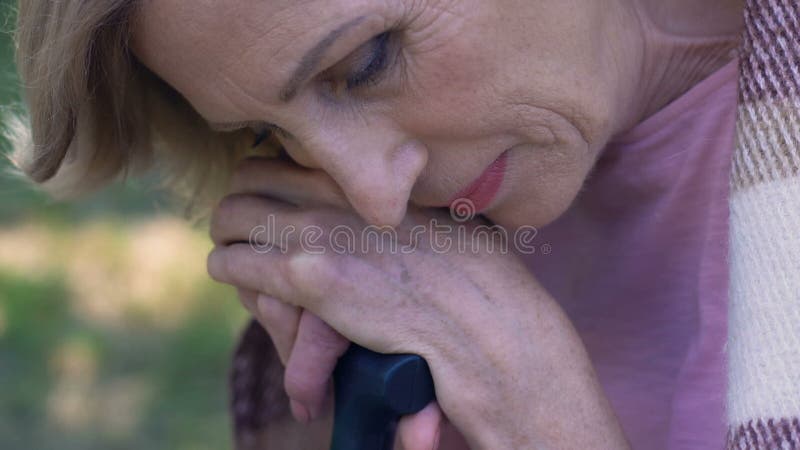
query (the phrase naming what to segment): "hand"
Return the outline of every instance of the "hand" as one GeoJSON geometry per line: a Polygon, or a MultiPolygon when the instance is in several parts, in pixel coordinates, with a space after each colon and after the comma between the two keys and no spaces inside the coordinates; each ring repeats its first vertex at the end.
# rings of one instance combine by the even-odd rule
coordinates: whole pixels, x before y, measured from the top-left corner
{"type": "MultiPolygon", "coordinates": [[[[265,434],[270,449],[297,448],[300,442],[306,442],[312,448],[319,448],[320,439],[329,439],[333,417],[331,375],[338,358],[348,347],[349,341],[308,310],[281,301],[274,297],[237,285],[238,296],[243,305],[269,333],[281,361],[285,367],[285,388],[290,399],[290,408],[294,417],[303,424],[315,419],[313,429],[304,430],[283,419],[270,424],[265,434]]],[[[250,193],[288,198],[296,205],[334,205],[347,209],[348,204],[338,187],[322,172],[304,171],[295,166],[278,164],[277,173],[264,172],[275,166],[276,160],[251,159],[240,166],[233,180],[232,193],[250,193]],[[303,186],[297,189],[295,179],[302,172],[303,186]],[[269,177],[270,184],[265,183],[265,175],[269,177]]],[[[442,433],[442,450],[466,449],[462,436],[444,418],[437,404],[434,402],[417,414],[402,418],[399,424],[395,448],[403,450],[428,450],[437,439],[436,435],[442,433]]],[[[217,208],[211,225],[212,237],[226,235],[226,208],[217,208]]]]}
{"type": "MultiPolygon", "coordinates": [[[[212,238],[217,245],[208,258],[209,273],[217,280],[240,287],[251,309],[254,292],[257,306],[287,365],[286,386],[290,397],[313,411],[330,386],[329,376],[348,339],[381,353],[418,353],[429,362],[436,386],[439,406],[473,448],[621,448],[627,444],[599,385],[580,339],[556,303],[515,256],[508,252],[490,251],[486,240],[462,239],[465,250],[441,252],[430,234],[414,235],[413,230],[432,226],[432,219],[445,226],[470,236],[481,222],[456,223],[445,211],[410,209],[394,233],[403,247],[413,245],[413,252],[361,249],[362,240],[354,251],[338,252],[330,238],[344,225],[359,238],[368,225],[350,210],[340,190],[323,172],[303,169],[279,161],[251,160],[242,165],[234,178],[234,192],[217,207],[212,220],[212,238]],[[298,232],[282,237],[263,232],[261,246],[275,245],[268,251],[257,251],[248,243],[256,226],[268,224],[277,231],[293,228],[298,232]],[[314,247],[323,251],[311,254],[299,230],[320,231],[314,247]]],[[[431,446],[441,415],[400,432],[431,446]]],[[[392,240],[384,238],[381,242],[388,246],[392,240]]]]}

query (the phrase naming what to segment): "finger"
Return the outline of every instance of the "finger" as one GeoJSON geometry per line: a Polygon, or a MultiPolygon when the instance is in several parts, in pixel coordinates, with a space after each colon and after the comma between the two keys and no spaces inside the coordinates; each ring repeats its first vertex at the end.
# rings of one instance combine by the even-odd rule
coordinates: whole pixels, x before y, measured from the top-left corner
{"type": "Polygon", "coordinates": [[[427,405],[424,409],[415,414],[402,417],[398,424],[396,440],[399,440],[403,450],[428,450],[432,449],[436,450],[438,447],[443,421],[443,414],[436,401],[434,401],[427,405]]]}
{"type": "Polygon", "coordinates": [[[263,253],[255,250],[248,244],[237,243],[225,246],[217,246],[209,254],[207,261],[207,270],[211,278],[219,282],[272,296],[293,304],[289,299],[296,295],[287,266],[287,256],[276,251],[263,253]]]}
{"type": "Polygon", "coordinates": [[[265,328],[272,338],[277,349],[282,363],[287,366],[299,325],[302,310],[298,307],[283,302],[273,297],[263,294],[259,294],[257,300],[256,307],[257,313],[256,317],[265,328]]]}
{"type": "Polygon", "coordinates": [[[237,287],[237,292],[241,303],[268,333],[279,355],[280,360],[284,367],[286,366],[296,334],[300,316],[301,309],[295,306],[280,301],[279,299],[250,290],[237,287]]]}
{"type": "Polygon", "coordinates": [[[287,366],[284,381],[287,393],[292,400],[292,408],[296,418],[303,422],[316,419],[321,416],[332,373],[339,357],[346,351],[349,345],[349,341],[311,312],[303,309],[297,334],[287,366]]]}
{"type": "Polygon", "coordinates": [[[424,357],[428,349],[417,346],[411,348],[407,346],[418,332],[417,327],[424,329],[427,304],[375,267],[357,258],[350,258],[330,252],[315,254],[301,251],[291,255],[282,255],[275,252],[260,254],[254,251],[245,244],[233,244],[225,247],[216,247],[208,257],[208,273],[217,281],[262,292],[308,310],[321,317],[331,326],[346,333],[349,339],[369,348],[391,353],[413,352],[424,357]],[[416,315],[418,319],[397,322],[397,311],[404,311],[416,315]],[[382,308],[365,308],[364,306],[380,301],[382,308]],[[418,308],[408,309],[410,299],[418,308]]]}
{"type": "Polygon", "coordinates": [[[311,224],[302,221],[308,216],[295,206],[282,201],[262,196],[247,194],[233,194],[225,197],[213,210],[210,222],[210,235],[213,242],[217,245],[225,245],[237,242],[245,242],[260,245],[271,243],[275,244],[278,248],[285,248],[285,244],[291,241],[293,234],[288,232],[290,226],[297,228],[311,224]]]}
{"type": "Polygon", "coordinates": [[[231,193],[247,193],[271,196],[285,200],[299,206],[309,206],[328,205],[346,208],[350,207],[346,197],[336,182],[324,171],[305,168],[299,165],[273,158],[248,158],[238,165],[234,172],[231,183],[231,193]]]}

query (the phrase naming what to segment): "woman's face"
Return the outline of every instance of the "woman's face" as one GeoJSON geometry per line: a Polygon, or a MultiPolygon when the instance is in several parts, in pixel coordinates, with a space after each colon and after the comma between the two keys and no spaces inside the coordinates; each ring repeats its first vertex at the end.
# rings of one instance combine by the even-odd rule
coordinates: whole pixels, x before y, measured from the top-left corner
{"type": "Polygon", "coordinates": [[[205,119],[219,129],[279,127],[276,134],[297,163],[326,171],[340,186],[355,210],[371,223],[395,225],[402,218],[407,202],[421,206],[447,206],[456,198],[467,195],[488,218],[502,226],[543,225],[555,219],[573,200],[597,155],[610,136],[627,124],[621,114],[626,102],[620,93],[630,91],[634,51],[624,48],[625,11],[613,0],[245,0],[205,1],[160,0],[143,2],[135,21],[132,45],[137,58],[181,93],[205,119]]]}

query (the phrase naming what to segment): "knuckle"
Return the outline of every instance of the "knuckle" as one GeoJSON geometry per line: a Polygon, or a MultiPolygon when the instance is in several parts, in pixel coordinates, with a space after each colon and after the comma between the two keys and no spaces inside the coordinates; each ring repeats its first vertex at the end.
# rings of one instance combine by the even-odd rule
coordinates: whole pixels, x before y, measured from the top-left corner
{"type": "Polygon", "coordinates": [[[287,259],[283,267],[283,274],[290,288],[294,291],[307,297],[318,298],[335,290],[337,282],[339,281],[337,265],[326,253],[315,254],[299,251],[287,259]]]}
{"type": "Polygon", "coordinates": [[[290,257],[292,258],[285,259],[280,266],[280,273],[281,277],[285,282],[287,289],[293,292],[303,292],[307,285],[309,278],[304,269],[297,267],[297,265],[292,262],[295,257],[290,257]]]}

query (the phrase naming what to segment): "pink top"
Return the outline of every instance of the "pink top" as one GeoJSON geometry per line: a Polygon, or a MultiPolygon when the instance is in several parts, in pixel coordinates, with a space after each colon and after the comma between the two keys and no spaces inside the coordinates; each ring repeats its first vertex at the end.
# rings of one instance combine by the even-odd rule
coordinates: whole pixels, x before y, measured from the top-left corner
{"type": "Polygon", "coordinates": [[[532,271],[553,296],[561,303],[582,336],[606,392],[634,449],[722,449],[725,435],[723,402],[726,382],[723,349],[726,334],[729,166],[733,148],[737,99],[737,61],[732,61],[656,114],[609,143],[573,206],[554,223],[540,230],[537,242],[550,245],[551,254],[539,253],[525,257],[532,271]]]}

